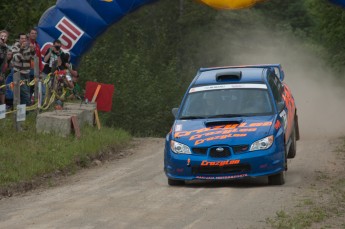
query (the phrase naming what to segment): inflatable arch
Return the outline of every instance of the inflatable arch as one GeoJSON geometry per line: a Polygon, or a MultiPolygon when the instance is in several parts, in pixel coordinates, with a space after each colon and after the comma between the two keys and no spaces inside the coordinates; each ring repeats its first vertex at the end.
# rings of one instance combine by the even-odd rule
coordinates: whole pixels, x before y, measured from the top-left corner
{"type": "MultiPolygon", "coordinates": [[[[42,16],[38,24],[38,42],[41,46],[43,55],[52,45],[52,43],[56,38],[62,41],[64,51],[70,51],[72,62],[76,63],[80,56],[91,46],[92,42],[112,24],[114,24],[127,14],[135,10],[141,6],[147,4],[157,1],[158,0],[57,0],[56,5],[48,9],[42,16]]],[[[254,4],[264,0],[196,0],[212,7],[219,9],[238,9],[252,6],[254,4]]]]}
{"type": "Polygon", "coordinates": [[[345,7],[345,0],[329,0],[332,2],[343,7],[345,7]]]}

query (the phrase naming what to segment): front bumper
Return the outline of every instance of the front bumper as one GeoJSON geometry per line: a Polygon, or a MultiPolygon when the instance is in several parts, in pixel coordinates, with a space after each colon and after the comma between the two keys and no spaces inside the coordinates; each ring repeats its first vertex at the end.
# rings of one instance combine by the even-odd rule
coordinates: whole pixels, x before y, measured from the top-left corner
{"type": "Polygon", "coordinates": [[[243,153],[239,154],[232,154],[228,157],[220,158],[214,158],[207,155],[197,155],[193,154],[189,155],[183,154],[176,154],[171,151],[169,145],[166,143],[165,151],[164,166],[164,170],[168,178],[172,179],[189,180],[223,180],[240,179],[246,177],[256,177],[272,175],[285,170],[285,152],[284,147],[280,147],[274,144],[269,149],[243,153]]]}

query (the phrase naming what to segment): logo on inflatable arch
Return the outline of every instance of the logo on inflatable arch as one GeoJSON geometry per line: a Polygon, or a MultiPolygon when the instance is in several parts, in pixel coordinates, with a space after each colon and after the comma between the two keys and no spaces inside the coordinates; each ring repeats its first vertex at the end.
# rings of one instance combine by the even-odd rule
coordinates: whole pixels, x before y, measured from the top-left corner
{"type": "MultiPolygon", "coordinates": [[[[84,33],[85,32],[81,29],[70,20],[66,17],[64,17],[56,24],[55,28],[62,33],[61,34],[58,38],[61,42],[62,44],[62,49],[65,51],[70,51],[77,43],[84,33]]],[[[45,54],[47,51],[53,44],[52,42],[48,42],[43,45],[42,50],[42,54],[45,54]]]]}

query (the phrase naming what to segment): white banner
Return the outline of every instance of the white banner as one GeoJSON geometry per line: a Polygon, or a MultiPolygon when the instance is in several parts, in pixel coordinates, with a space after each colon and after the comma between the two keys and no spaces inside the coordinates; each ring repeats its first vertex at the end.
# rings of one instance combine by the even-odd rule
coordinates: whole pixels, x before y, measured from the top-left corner
{"type": "Polygon", "coordinates": [[[190,89],[189,93],[192,93],[202,91],[218,90],[223,89],[267,89],[267,88],[266,84],[250,84],[243,83],[239,84],[229,84],[211,85],[195,87],[190,89]]]}
{"type": "Polygon", "coordinates": [[[17,122],[21,121],[25,121],[26,119],[26,105],[24,104],[20,104],[22,105],[17,105],[17,122]]]}
{"type": "Polygon", "coordinates": [[[6,118],[6,105],[4,104],[2,105],[0,105],[0,119],[2,119],[6,118]]]}

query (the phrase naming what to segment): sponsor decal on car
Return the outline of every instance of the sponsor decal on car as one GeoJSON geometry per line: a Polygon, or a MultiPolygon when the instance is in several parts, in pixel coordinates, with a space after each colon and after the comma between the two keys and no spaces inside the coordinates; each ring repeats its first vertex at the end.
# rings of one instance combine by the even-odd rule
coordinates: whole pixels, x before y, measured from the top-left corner
{"type": "Polygon", "coordinates": [[[282,118],[284,126],[284,130],[286,130],[288,124],[286,111],[284,110],[278,115],[282,118]]]}
{"type": "Polygon", "coordinates": [[[178,124],[177,126],[176,124],[175,131],[182,131],[182,125],[178,124]]]}
{"type": "Polygon", "coordinates": [[[200,165],[203,166],[217,166],[222,167],[228,165],[232,165],[239,164],[240,162],[240,160],[234,160],[218,161],[215,162],[213,161],[210,162],[206,160],[203,160],[200,165]]]}
{"type": "Polygon", "coordinates": [[[211,137],[204,139],[202,139],[195,141],[194,146],[195,144],[195,146],[203,143],[206,142],[222,139],[225,139],[237,137],[245,137],[248,135],[246,134],[226,134],[228,135],[223,135],[211,137]]]}
{"type": "Polygon", "coordinates": [[[188,131],[176,131],[174,135],[175,138],[185,137],[189,137],[189,141],[195,141],[193,145],[198,145],[206,142],[215,140],[231,138],[236,137],[246,137],[248,132],[253,132],[257,131],[258,127],[262,127],[271,126],[273,122],[255,122],[257,123],[246,124],[248,123],[235,124],[223,125],[212,127],[188,131]]]}
{"type": "Polygon", "coordinates": [[[224,176],[196,176],[196,179],[214,180],[232,179],[236,179],[246,177],[248,177],[248,174],[238,174],[240,175],[224,176]]]}

